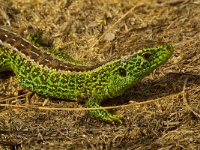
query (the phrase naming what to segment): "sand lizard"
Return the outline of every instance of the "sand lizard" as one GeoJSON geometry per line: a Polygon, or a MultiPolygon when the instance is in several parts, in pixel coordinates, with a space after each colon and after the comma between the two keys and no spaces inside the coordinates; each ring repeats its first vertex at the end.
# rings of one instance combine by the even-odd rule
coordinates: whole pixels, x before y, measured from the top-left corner
{"type": "MultiPolygon", "coordinates": [[[[27,40],[19,36],[15,33],[3,28],[0,28],[0,72],[7,71],[13,71],[17,78],[20,84],[37,93],[55,98],[68,99],[78,101],[84,101],[86,107],[92,108],[96,108],[100,107],[101,102],[109,98],[117,97],[122,94],[128,89],[140,81],[140,80],[169,59],[173,53],[173,47],[169,44],[165,44],[155,47],[142,49],[131,55],[123,58],[107,62],[100,65],[88,66],[81,65],[61,59],[46,51],[34,45],[27,40]]],[[[121,117],[117,115],[113,115],[106,110],[90,110],[90,113],[94,116],[108,122],[121,122],[121,117]]]]}

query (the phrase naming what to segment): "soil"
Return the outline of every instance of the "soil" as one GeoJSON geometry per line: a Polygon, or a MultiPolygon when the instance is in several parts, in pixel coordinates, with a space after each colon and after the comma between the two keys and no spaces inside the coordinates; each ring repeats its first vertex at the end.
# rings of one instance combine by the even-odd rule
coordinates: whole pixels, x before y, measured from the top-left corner
{"type": "Polygon", "coordinates": [[[136,150],[159,149],[167,150],[194,149],[200,149],[200,46],[200,0],[151,0],[147,1],[143,0],[67,0],[6,0],[8,1],[0,0],[0,25],[15,32],[24,37],[39,30],[44,30],[43,42],[55,47],[68,54],[75,59],[85,63],[89,63],[94,64],[109,60],[112,58],[116,59],[133,53],[139,49],[146,47],[152,47],[164,42],[169,42],[174,46],[175,52],[169,61],[157,69],[135,86],[119,97],[108,100],[104,103],[104,106],[118,106],[110,111],[123,116],[123,124],[111,124],[100,121],[90,117],[87,111],[82,110],[84,107],[81,103],[71,102],[40,96],[19,85],[18,81],[13,73],[0,73],[0,149],[77,149],[132,149],[136,150]]]}

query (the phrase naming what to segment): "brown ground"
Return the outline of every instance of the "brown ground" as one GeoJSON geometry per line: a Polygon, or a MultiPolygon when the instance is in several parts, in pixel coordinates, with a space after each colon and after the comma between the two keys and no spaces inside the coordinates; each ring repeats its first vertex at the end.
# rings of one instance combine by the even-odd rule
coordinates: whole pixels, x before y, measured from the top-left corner
{"type": "Polygon", "coordinates": [[[32,0],[0,0],[0,25],[3,25],[12,30],[25,37],[29,33],[38,29],[43,29],[45,34],[44,41],[51,41],[53,46],[61,48],[75,59],[88,63],[98,63],[111,58],[119,58],[125,55],[130,54],[142,47],[149,47],[161,42],[171,42],[175,48],[175,52],[170,61],[155,71],[140,83],[129,90],[123,95],[105,104],[109,106],[117,104],[122,107],[116,109],[115,113],[123,115],[124,120],[123,124],[108,124],[91,118],[86,111],[48,110],[20,108],[20,106],[40,106],[62,108],[78,108],[84,105],[74,102],[59,101],[54,99],[41,97],[36,94],[23,94],[29,91],[19,85],[14,75],[9,73],[1,73],[0,80],[0,149],[49,149],[136,149],[140,150],[147,149],[160,149],[164,150],[173,149],[200,149],[200,101],[200,0],[152,0],[148,1],[142,0],[123,0],[74,0],[32,0]],[[12,107],[3,107],[4,104],[15,105],[12,107]],[[114,39],[108,39],[114,35],[114,39]]]}

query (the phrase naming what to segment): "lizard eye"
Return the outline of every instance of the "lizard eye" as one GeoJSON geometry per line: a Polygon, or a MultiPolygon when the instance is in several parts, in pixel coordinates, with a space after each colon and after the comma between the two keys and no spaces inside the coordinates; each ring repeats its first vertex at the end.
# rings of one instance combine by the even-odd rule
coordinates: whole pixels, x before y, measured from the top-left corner
{"type": "Polygon", "coordinates": [[[152,58],[152,54],[148,53],[144,53],[143,55],[142,53],[142,57],[147,60],[150,60],[152,58]]]}
{"type": "Polygon", "coordinates": [[[119,68],[119,74],[124,77],[126,76],[126,70],[123,68],[119,68]]]}

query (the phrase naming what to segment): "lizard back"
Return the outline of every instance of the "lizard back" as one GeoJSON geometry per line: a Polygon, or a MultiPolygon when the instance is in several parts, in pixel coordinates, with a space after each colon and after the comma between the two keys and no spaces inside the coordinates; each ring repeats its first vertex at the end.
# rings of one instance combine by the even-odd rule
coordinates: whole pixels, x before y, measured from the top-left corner
{"type": "Polygon", "coordinates": [[[37,64],[38,65],[42,66],[48,69],[53,69],[59,71],[64,71],[77,72],[88,71],[93,69],[97,67],[97,65],[92,66],[88,66],[76,65],[71,63],[57,58],[51,54],[31,44],[30,42],[19,36],[15,33],[10,31],[3,28],[0,28],[0,45],[7,47],[13,50],[13,52],[17,53],[18,54],[23,58],[27,59],[27,60],[37,64]]]}

